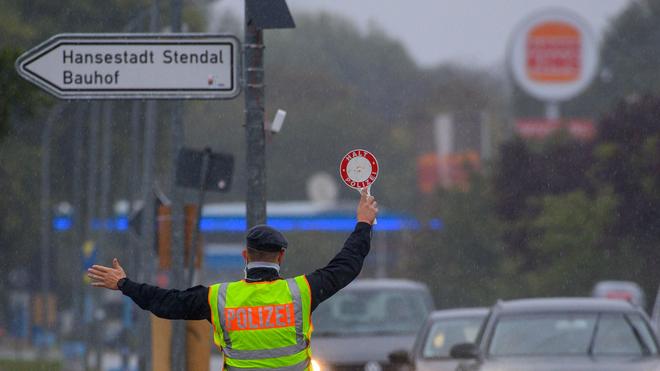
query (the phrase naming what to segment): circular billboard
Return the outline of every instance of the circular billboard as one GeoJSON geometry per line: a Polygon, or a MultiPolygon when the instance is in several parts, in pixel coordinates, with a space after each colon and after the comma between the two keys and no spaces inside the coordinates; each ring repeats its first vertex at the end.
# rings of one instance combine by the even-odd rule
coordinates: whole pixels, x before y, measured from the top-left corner
{"type": "Polygon", "coordinates": [[[598,47],[596,39],[588,24],[578,16],[568,11],[552,9],[544,11],[531,16],[516,29],[511,39],[509,53],[510,65],[514,78],[521,88],[534,97],[544,101],[562,101],[572,98],[584,90],[590,83],[596,74],[598,62],[598,47]]]}

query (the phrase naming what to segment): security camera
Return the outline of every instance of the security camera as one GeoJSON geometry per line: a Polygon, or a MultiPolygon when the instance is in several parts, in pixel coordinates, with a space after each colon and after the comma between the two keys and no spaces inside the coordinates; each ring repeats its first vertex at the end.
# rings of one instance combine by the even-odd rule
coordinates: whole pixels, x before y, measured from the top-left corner
{"type": "Polygon", "coordinates": [[[278,109],[274,119],[271,124],[270,131],[273,133],[279,133],[283,125],[286,115],[286,111],[278,109]]]}

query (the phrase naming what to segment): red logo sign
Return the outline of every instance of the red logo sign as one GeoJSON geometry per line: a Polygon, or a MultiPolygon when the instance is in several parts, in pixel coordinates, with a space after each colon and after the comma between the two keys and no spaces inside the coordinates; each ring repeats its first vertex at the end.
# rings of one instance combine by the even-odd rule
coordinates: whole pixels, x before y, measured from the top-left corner
{"type": "Polygon", "coordinates": [[[558,21],[549,21],[539,24],[530,30],[527,37],[526,49],[527,53],[526,58],[527,75],[531,80],[543,83],[563,83],[576,81],[580,78],[581,66],[581,34],[578,28],[566,22],[558,21]]]}
{"type": "Polygon", "coordinates": [[[345,184],[352,188],[359,189],[369,187],[376,179],[378,175],[378,163],[376,157],[368,151],[360,149],[356,149],[351,151],[344,156],[340,164],[340,175],[345,184]]]}

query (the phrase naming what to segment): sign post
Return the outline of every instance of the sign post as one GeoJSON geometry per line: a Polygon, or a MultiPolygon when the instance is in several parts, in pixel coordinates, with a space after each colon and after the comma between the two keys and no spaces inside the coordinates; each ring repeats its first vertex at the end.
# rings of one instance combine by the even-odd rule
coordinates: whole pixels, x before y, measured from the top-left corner
{"type": "MultiPolygon", "coordinates": [[[[371,195],[371,186],[378,176],[379,171],[379,167],[377,159],[371,152],[361,149],[356,149],[349,152],[341,159],[339,172],[342,180],[348,187],[355,189],[359,192],[366,187],[367,194],[371,195]]],[[[374,225],[377,224],[377,220],[374,220],[374,225]]]]}
{"type": "Polygon", "coordinates": [[[570,99],[583,91],[592,81],[597,71],[599,53],[596,39],[587,23],[578,16],[565,10],[550,9],[539,13],[530,17],[520,25],[514,33],[510,43],[509,60],[512,74],[517,84],[530,95],[546,103],[546,120],[559,120],[561,115],[559,106],[560,102],[570,99]]]}
{"type": "Polygon", "coordinates": [[[229,99],[236,97],[240,92],[238,77],[240,47],[238,39],[233,36],[204,34],[59,34],[21,55],[16,62],[17,71],[24,78],[57,97],[63,99],[229,99]]]}

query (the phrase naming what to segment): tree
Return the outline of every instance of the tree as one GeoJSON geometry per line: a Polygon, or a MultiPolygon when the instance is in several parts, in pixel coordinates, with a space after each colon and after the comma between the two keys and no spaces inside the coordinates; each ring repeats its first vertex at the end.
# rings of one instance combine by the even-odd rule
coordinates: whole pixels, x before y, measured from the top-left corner
{"type": "Polygon", "coordinates": [[[660,251],[656,248],[660,242],[660,170],[660,98],[647,96],[622,101],[598,122],[599,133],[593,144],[582,144],[559,138],[536,144],[514,139],[502,145],[499,160],[495,168],[494,187],[498,213],[504,222],[504,242],[515,263],[514,271],[526,280],[528,294],[584,294],[597,279],[633,279],[641,284],[650,292],[656,290],[660,275],[655,268],[660,261],[660,251]]]}
{"type": "Polygon", "coordinates": [[[9,134],[10,130],[11,117],[31,117],[36,113],[37,107],[43,106],[45,102],[44,95],[31,88],[27,82],[19,77],[14,69],[14,63],[20,54],[17,49],[8,48],[0,49],[0,84],[3,88],[0,91],[0,141],[9,134]]]}
{"type": "Polygon", "coordinates": [[[656,56],[660,53],[660,0],[641,0],[630,2],[626,9],[612,20],[603,39],[600,50],[600,70],[590,88],[583,94],[565,105],[567,112],[573,114],[590,116],[604,114],[623,98],[631,96],[640,96],[646,94],[660,94],[660,67],[655,61],[656,56]]]}
{"type": "Polygon", "coordinates": [[[535,255],[528,243],[531,231],[529,221],[535,218],[540,211],[539,206],[531,201],[535,198],[556,194],[561,194],[581,189],[590,192],[591,188],[587,174],[592,162],[592,145],[573,140],[561,133],[543,142],[537,143],[527,142],[515,137],[501,145],[499,157],[494,167],[493,175],[495,204],[499,215],[506,224],[504,236],[508,251],[519,259],[520,270],[536,270],[535,255]]]}
{"type": "Polygon", "coordinates": [[[590,172],[594,182],[599,188],[610,187],[619,201],[615,214],[617,221],[609,233],[618,249],[626,249],[642,259],[642,264],[635,269],[639,272],[643,272],[639,280],[649,292],[655,292],[660,278],[657,267],[660,262],[660,223],[660,161],[660,99],[656,96],[644,96],[636,99],[622,101],[599,122],[600,131],[595,152],[595,162],[590,172]]]}
{"type": "Polygon", "coordinates": [[[538,216],[532,220],[529,226],[531,230],[529,244],[535,264],[533,270],[524,270],[521,275],[522,281],[528,285],[528,293],[534,296],[582,296],[587,295],[595,282],[604,279],[623,279],[633,277],[632,270],[627,268],[639,262],[641,257],[623,253],[621,249],[615,249],[607,243],[608,232],[616,220],[615,213],[617,202],[616,196],[609,190],[605,190],[591,197],[581,190],[557,195],[546,195],[534,200],[540,209],[538,216]]]}
{"type": "Polygon", "coordinates": [[[496,216],[490,187],[487,179],[477,174],[473,174],[469,188],[465,191],[456,189],[441,191],[434,197],[432,211],[427,217],[442,219],[442,227],[439,231],[425,230],[418,234],[410,251],[407,264],[408,274],[415,279],[424,281],[432,290],[438,307],[450,307],[490,305],[505,293],[503,284],[506,280],[504,248],[501,237],[501,225],[496,216]]]}

